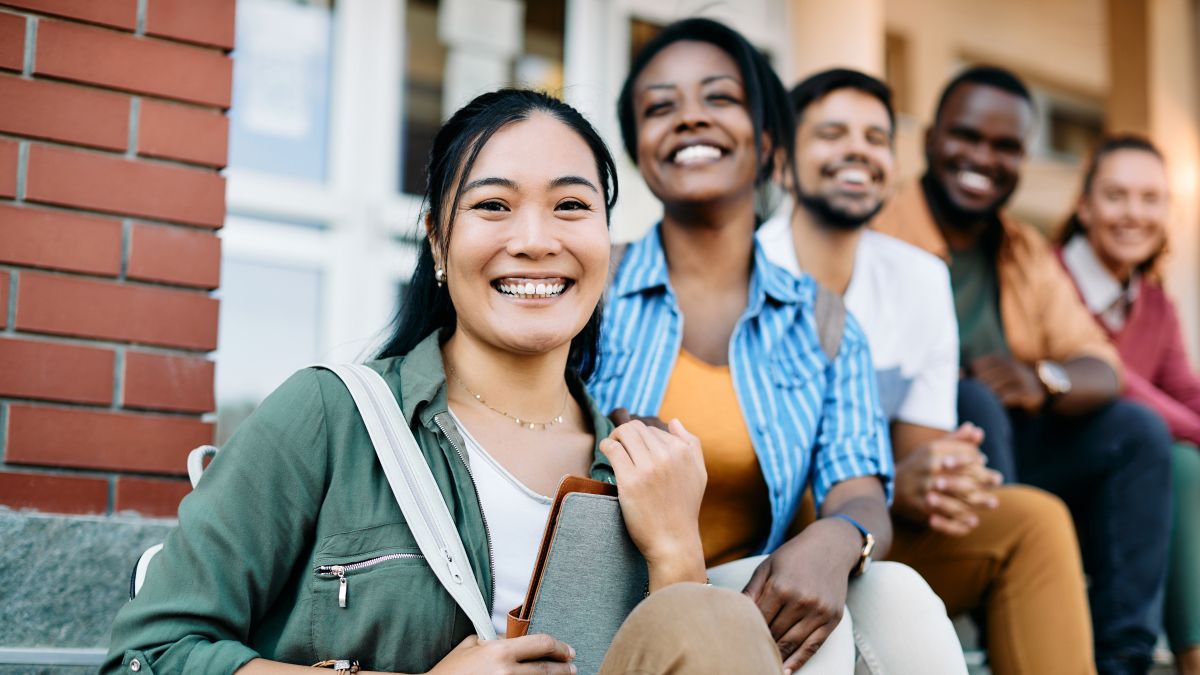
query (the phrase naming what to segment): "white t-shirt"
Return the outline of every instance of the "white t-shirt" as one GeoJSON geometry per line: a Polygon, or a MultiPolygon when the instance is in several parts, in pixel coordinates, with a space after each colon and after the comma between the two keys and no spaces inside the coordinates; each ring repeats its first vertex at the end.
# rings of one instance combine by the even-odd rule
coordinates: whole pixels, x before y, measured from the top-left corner
{"type": "MultiPolygon", "coordinates": [[[[957,424],[957,387],[959,363],[958,330],[948,270],[939,258],[888,235],[865,229],[857,247],[851,280],[843,300],[866,334],[877,374],[881,404],[889,420],[951,431],[957,424]]],[[[761,226],[757,235],[770,261],[798,276],[801,272],[791,231],[790,209],[782,209],[761,226]]]]}
{"type": "Polygon", "coordinates": [[[464,441],[472,474],[491,538],[495,587],[492,612],[492,620],[498,635],[502,637],[506,635],[508,612],[522,603],[529,585],[553,499],[532,491],[490,456],[455,415],[450,412],[464,441]]]}

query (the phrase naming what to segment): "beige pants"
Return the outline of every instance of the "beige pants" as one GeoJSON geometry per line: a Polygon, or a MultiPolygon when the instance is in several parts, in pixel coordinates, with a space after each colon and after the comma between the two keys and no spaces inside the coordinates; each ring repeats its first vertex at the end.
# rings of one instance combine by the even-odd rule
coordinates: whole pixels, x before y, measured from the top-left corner
{"type": "MultiPolygon", "coordinates": [[[[644,675],[689,674],[706,675],[777,674],[782,670],[780,655],[758,608],[747,597],[735,591],[692,584],[677,584],[653,594],[636,608],[617,634],[601,668],[600,675],[633,674],[644,675]]],[[[956,637],[941,602],[919,575],[906,566],[894,563],[876,563],[867,574],[850,583],[843,621],[797,675],[849,675],[966,674],[966,666],[956,637]]]]}
{"type": "Polygon", "coordinates": [[[783,670],[780,655],[760,612],[751,600],[738,592],[691,583],[680,583],[656,592],[637,606],[618,631],[602,665],[600,675],[739,675],[778,674],[783,670]]]}

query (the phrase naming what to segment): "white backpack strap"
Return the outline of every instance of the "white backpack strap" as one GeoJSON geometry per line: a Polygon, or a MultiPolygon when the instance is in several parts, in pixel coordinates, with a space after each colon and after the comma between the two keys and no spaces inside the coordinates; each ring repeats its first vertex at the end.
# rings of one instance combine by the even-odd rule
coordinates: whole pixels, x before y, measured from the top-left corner
{"type": "Polygon", "coordinates": [[[195,488],[205,469],[204,461],[215,457],[219,450],[216,446],[208,445],[203,445],[195,448],[189,453],[187,460],[187,469],[192,487],[195,488]]]}
{"type": "Polygon", "coordinates": [[[340,377],[353,397],[394,495],[421,550],[434,573],[471,621],[480,639],[496,639],[497,635],[459,534],[435,480],[393,394],[384,379],[374,370],[362,365],[319,365],[313,367],[328,369],[340,377]]]}

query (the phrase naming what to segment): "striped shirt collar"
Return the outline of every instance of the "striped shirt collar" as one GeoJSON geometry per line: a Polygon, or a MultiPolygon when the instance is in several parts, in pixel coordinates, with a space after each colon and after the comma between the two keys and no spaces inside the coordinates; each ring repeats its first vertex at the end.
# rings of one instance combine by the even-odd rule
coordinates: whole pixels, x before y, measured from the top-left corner
{"type": "MultiPolygon", "coordinates": [[[[661,222],[654,226],[647,235],[629,245],[621,264],[626,269],[613,280],[612,295],[618,297],[660,289],[671,291],[665,252],[662,245],[661,222]]],[[[811,301],[812,289],[799,282],[792,274],[770,262],[756,237],[754,245],[754,262],[749,293],[749,308],[752,313],[759,311],[766,296],[784,304],[793,304],[807,298],[811,301]]]]}

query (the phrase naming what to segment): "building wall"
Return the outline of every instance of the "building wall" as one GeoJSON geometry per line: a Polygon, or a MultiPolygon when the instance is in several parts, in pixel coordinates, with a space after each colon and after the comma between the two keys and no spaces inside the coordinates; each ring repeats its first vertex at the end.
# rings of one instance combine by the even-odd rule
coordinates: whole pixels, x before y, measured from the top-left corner
{"type": "Polygon", "coordinates": [[[0,3],[0,288],[0,506],[58,513],[172,515],[187,486],[184,462],[188,450],[211,439],[212,427],[202,416],[213,409],[213,363],[205,357],[216,345],[220,249],[216,233],[225,217],[225,181],[218,171],[225,165],[233,31],[233,0],[194,3],[187,0],[107,0],[101,4],[45,0],[13,0],[0,3]]]}
{"type": "Polygon", "coordinates": [[[102,0],[5,0],[0,3],[0,542],[0,585],[6,589],[0,611],[0,672],[34,672],[29,663],[44,663],[36,672],[92,672],[106,645],[113,615],[127,599],[129,572],[141,551],[162,539],[180,500],[187,491],[186,453],[212,439],[214,363],[207,356],[216,347],[221,244],[216,233],[225,219],[225,166],[235,0],[102,0]]]}
{"type": "MultiPolygon", "coordinates": [[[[1101,105],[1107,95],[1109,83],[1106,30],[1105,0],[1062,0],[1051,3],[1027,0],[998,3],[960,3],[947,0],[890,0],[886,5],[885,31],[905,44],[905,89],[901,94],[907,104],[897,141],[900,174],[908,178],[923,171],[923,135],[944,84],[967,63],[994,63],[1013,70],[1032,85],[1050,89],[1062,95],[1101,105]]],[[[1019,214],[1045,226],[1059,221],[1070,207],[1079,181],[1078,164],[1032,156],[1011,207],[1019,214]]]]}
{"type": "MultiPolygon", "coordinates": [[[[1122,0],[1012,0],[1005,2],[959,2],[955,0],[848,0],[838,4],[816,0],[791,0],[789,8],[793,81],[827,66],[847,65],[885,76],[896,90],[899,112],[896,141],[898,184],[923,172],[923,137],[943,86],[959,69],[970,63],[991,63],[1011,69],[1030,84],[1042,110],[1048,100],[1102,113],[1106,130],[1147,133],[1167,154],[1173,199],[1166,287],[1177,303],[1193,360],[1200,359],[1200,139],[1200,6],[1193,0],[1150,0],[1141,3],[1122,0]],[[831,25],[843,25],[854,37],[830,41],[831,25]]],[[[1072,208],[1080,187],[1081,157],[1049,153],[1047,119],[1037,126],[1019,188],[1009,207],[1013,213],[1053,233],[1072,208]]]]}

